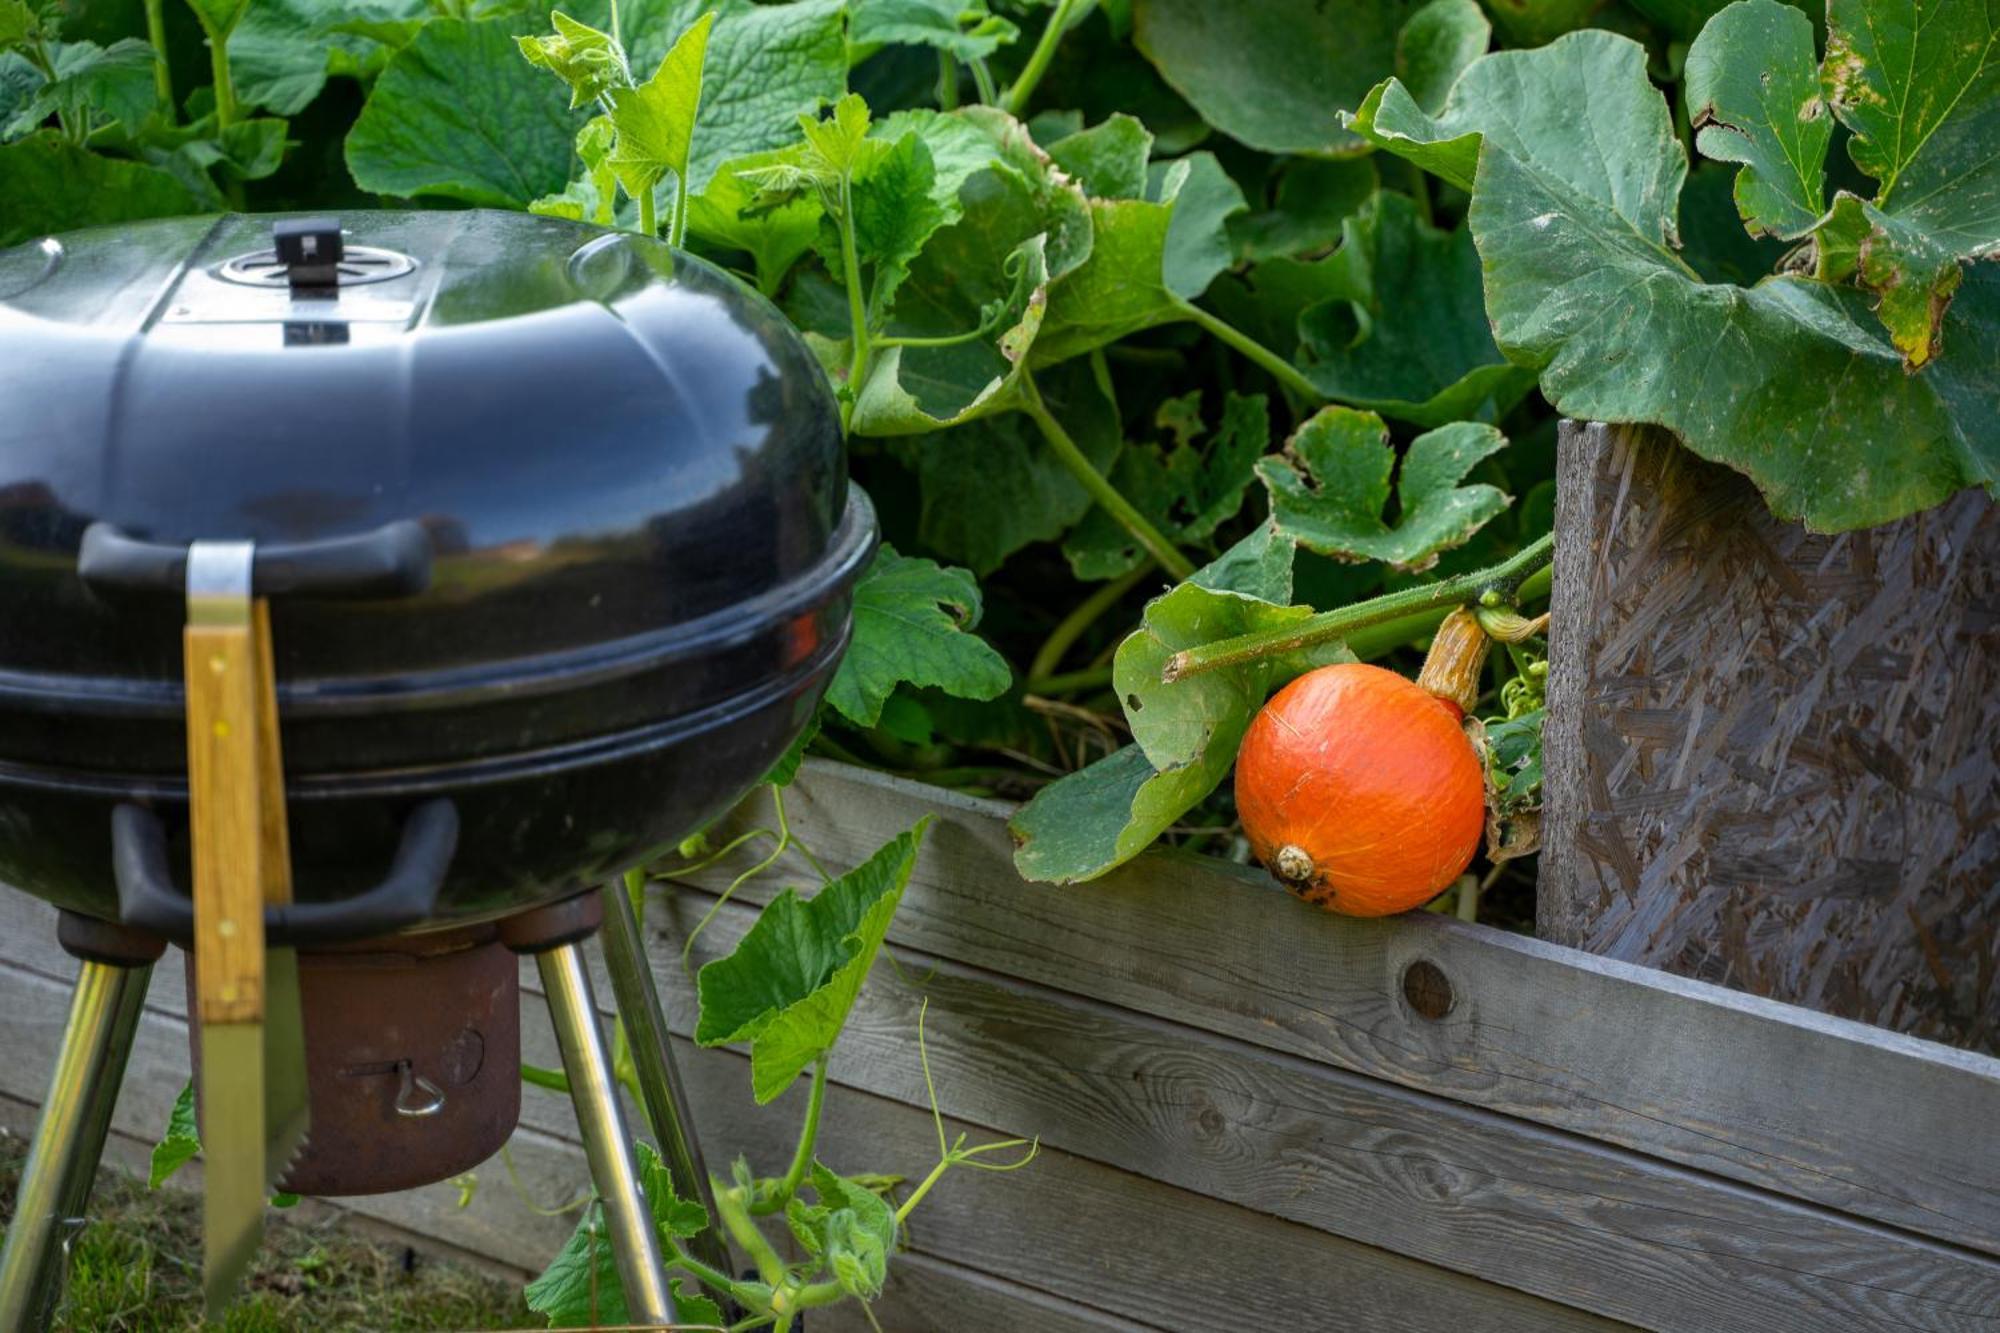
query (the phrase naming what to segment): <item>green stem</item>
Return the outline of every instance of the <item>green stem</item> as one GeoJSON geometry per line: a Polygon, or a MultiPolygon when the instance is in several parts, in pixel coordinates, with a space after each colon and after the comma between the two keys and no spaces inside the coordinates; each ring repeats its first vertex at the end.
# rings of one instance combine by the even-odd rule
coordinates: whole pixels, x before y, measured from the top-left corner
{"type": "Polygon", "coordinates": [[[974,60],[969,64],[982,105],[994,105],[998,99],[997,89],[986,61],[982,58],[974,60]]]}
{"type": "Polygon", "coordinates": [[[657,212],[653,189],[649,188],[640,193],[638,200],[640,229],[643,234],[650,238],[657,236],[657,212]]]}
{"type": "Polygon", "coordinates": [[[812,1165],[817,1131],[821,1118],[828,1075],[829,1056],[823,1053],[815,1063],[804,1122],[791,1164],[773,1193],[752,1203],[749,1208],[752,1214],[762,1215],[781,1211],[796,1193],[812,1165]]]}
{"type": "Polygon", "coordinates": [[[622,40],[618,0],[610,0],[609,10],[610,32],[613,42],[622,46],[622,40]]]}
{"type": "Polygon", "coordinates": [[[1056,48],[1068,25],[1075,0],[1060,0],[1022,72],[1008,91],[1004,109],[1017,119],[1023,118],[1027,104],[1051,62],[1056,48]]]}
{"type": "Polygon", "coordinates": [[[667,1261],[669,1265],[681,1268],[712,1288],[732,1297],[736,1297],[741,1284],[735,1279],[692,1256],[675,1244],[671,1255],[667,1261]]]}
{"type": "Polygon", "coordinates": [[[786,1267],[783,1260],[752,1219],[746,1209],[740,1188],[714,1188],[716,1208],[725,1229],[741,1250],[751,1258],[763,1280],[774,1288],[785,1281],[786,1267]]]}
{"type": "Polygon", "coordinates": [[[155,74],[156,93],[165,122],[170,126],[178,122],[170,68],[168,62],[164,16],[164,0],[145,0],[144,7],[149,41],[156,53],[155,74]]]}
{"type": "Polygon", "coordinates": [[[1161,677],[1167,684],[1190,676],[1349,637],[1356,630],[1395,621],[1409,615],[1477,601],[1491,591],[1503,602],[1517,599],[1530,577],[1548,567],[1553,557],[1553,537],[1550,533],[1498,565],[1319,614],[1279,629],[1237,636],[1182,651],[1168,660],[1161,677]]]}
{"type": "Polygon", "coordinates": [[[1272,375],[1283,386],[1310,402],[1323,402],[1325,395],[1292,363],[1213,314],[1187,301],[1180,301],[1179,306],[1189,319],[1272,375]]]}
{"type": "Polygon", "coordinates": [[[1024,411],[1034,420],[1057,457],[1083,487],[1111,517],[1124,527],[1176,581],[1185,581],[1195,573],[1195,566],[1116,490],[1096,468],[1048,410],[1031,375],[1023,371],[1021,381],[1025,394],[1024,411]]]}
{"type": "Polygon", "coordinates": [[[928,1174],[896,1211],[895,1218],[900,1228],[909,1215],[955,1162],[954,1156],[948,1154],[939,1160],[928,1174]]]}
{"type": "Polygon", "coordinates": [[[668,240],[671,246],[679,247],[684,244],[685,234],[690,211],[689,192],[685,187],[686,183],[684,177],[676,176],[676,191],[670,219],[668,240]]]}
{"type": "Polygon", "coordinates": [[[1132,571],[1100,586],[1074,608],[1051,632],[1033,658],[1027,672],[1028,680],[1052,678],[1067,651],[1086,630],[1153,571],[1152,562],[1143,562],[1132,571]]]}
{"type": "Polygon", "coordinates": [[[962,333],[929,337],[898,335],[885,335],[872,338],[871,347],[876,350],[894,347],[919,348],[942,348],[960,345],[981,339],[991,332],[990,326],[983,326],[962,333]]]}
{"type": "Polygon", "coordinates": [[[214,88],[216,122],[218,131],[228,129],[238,121],[238,109],[227,50],[228,32],[207,28],[214,88]]]}
{"type": "Polygon", "coordinates": [[[844,278],[850,316],[851,356],[847,382],[848,392],[842,403],[843,433],[851,416],[854,397],[860,392],[871,352],[867,316],[854,231],[850,176],[843,174],[841,181],[841,215],[838,221],[844,278]]]}
{"type": "Polygon", "coordinates": [[[520,1067],[522,1081],[527,1084],[566,1094],[570,1091],[567,1078],[561,1071],[552,1070],[529,1064],[523,1063],[520,1067]]]}
{"type": "Polygon", "coordinates": [[[1023,690],[1025,694],[1047,697],[1079,693],[1111,684],[1113,677],[1113,668],[1107,665],[1041,677],[1030,676],[1024,681],[1023,690]]]}
{"type": "Polygon", "coordinates": [[[941,110],[954,111],[959,106],[958,87],[959,80],[957,61],[947,52],[940,49],[937,55],[939,70],[937,95],[941,110]]]}

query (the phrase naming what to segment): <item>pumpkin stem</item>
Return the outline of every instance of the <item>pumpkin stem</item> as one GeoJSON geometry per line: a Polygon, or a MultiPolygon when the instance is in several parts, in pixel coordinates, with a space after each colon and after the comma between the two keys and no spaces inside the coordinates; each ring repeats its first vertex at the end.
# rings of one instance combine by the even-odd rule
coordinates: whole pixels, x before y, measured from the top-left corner
{"type": "Polygon", "coordinates": [[[1440,625],[1416,681],[1419,687],[1456,707],[1461,717],[1471,712],[1479,693],[1479,682],[1491,641],[1472,608],[1460,607],[1451,612],[1440,625]]]}
{"type": "Polygon", "coordinates": [[[1285,844],[1278,849],[1273,858],[1271,868],[1278,878],[1289,885],[1302,886],[1309,884],[1314,877],[1315,865],[1309,853],[1295,844],[1285,844]]]}

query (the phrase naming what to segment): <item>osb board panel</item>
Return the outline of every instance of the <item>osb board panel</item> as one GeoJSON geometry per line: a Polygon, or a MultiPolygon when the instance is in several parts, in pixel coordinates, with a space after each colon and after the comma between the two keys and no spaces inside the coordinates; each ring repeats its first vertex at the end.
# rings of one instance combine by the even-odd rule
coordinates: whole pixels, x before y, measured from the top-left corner
{"type": "Polygon", "coordinates": [[[2000,508],[1971,491],[1926,514],[1867,531],[1825,537],[1774,519],[1744,478],[1696,458],[1659,431],[1564,423],[1559,452],[1558,541],[1547,734],[1547,808],[1537,927],[1547,939],[1972,1049],[2000,1052],[2000,508]]]}

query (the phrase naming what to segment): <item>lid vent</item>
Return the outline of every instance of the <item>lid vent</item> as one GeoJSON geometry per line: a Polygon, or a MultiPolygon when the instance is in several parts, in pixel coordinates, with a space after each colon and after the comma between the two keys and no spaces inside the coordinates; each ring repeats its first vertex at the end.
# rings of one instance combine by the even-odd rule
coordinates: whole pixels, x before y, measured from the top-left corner
{"type": "MultiPolygon", "coordinates": [[[[337,284],[342,287],[370,284],[405,276],[417,268],[416,259],[399,252],[370,246],[348,245],[335,267],[337,284]]],[[[272,246],[235,256],[214,269],[215,276],[225,281],[259,288],[282,289],[291,286],[290,268],[272,246]]]]}

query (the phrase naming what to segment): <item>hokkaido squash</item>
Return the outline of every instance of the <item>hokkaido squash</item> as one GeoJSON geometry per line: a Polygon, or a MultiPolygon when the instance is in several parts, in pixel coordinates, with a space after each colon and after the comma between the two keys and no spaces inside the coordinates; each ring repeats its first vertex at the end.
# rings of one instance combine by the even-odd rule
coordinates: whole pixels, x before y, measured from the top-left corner
{"type": "Polygon", "coordinates": [[[1239,815],[1254,854],[1292,893],[1332,911],[1353,916],[1384,916],[1420,906],[1465,872],[1485,828],[1483,767],[1460,723],[1473,694],[1487,643],[1470,614],[1442,626],[1419,684],[1377,666],[1355,663],[1329,665],[1300,676],[1273,696],[1250,725],[1238,753],[1234,788],[1239,815]]]}

